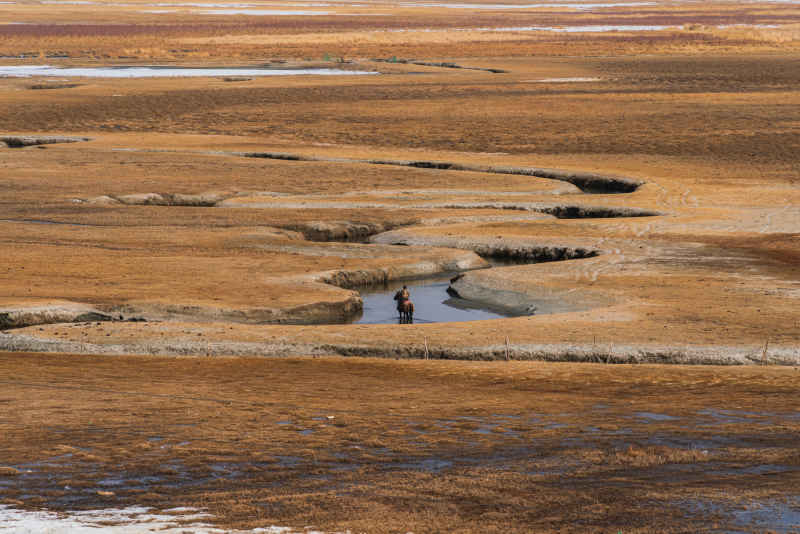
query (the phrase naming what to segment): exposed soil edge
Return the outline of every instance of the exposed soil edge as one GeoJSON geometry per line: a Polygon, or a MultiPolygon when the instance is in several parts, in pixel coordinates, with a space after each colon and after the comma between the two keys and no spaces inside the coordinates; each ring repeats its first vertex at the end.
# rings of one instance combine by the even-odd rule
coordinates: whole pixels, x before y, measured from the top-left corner
{"type": "Polygon", "coordinates": [[[313,221],[313,222],[290,224],[280,226],[282,229],[301,232],[307,241],[322,242],[367,242],[370,237],[391,230],[415,224],[416,221],[396,224],[388,223],[361,223],[349,221],[313,221]]]}
{"type": "Polygon", "coordinates": [[[377,62],[399,64],[410,64],[414,65],[445,68],[482,71],[493,73],[507,73],[511,71],[497,68],[471,67],[464,66],[449,62],[438,62],[422,61],[410,59],[405,59],[391,58],[387,59],[377,58],[373,58],[372,61],[377,62]]]}
{"type": "Polygon", "coordinates": [[[240,154],[245,157],[295,161],[312,161],[373,164],[378,165],[388,165],[445,170],[477,172],[499,174],[522,175],[568,182],[574,185],[586,193],[630,193],[636,191],[644,182],[623,177],[545,168],[506,166],[489,166],[437,161],[424,161],[380,159],[331,158],[286,153],[270,152],[249,152],[240,154]]]}
{"type": "MultiPolygon", "coordinates": [[[[627,345],[511,344],[461,348],[439,348],[432,346],[427,347],[427,358],[438,359],[482,361],[506,360],[506,353],[510,360],[565,362],[587,362],[617,364],[737,365],[757,365],[761,364],[795,366],[800,365],[800,347],[771,347],[764,359],[762,346],[696,346],[674,347],[659,345],[627,345]]],[[[65,353],[105,355],[138,354],[168,356],[230,356],[281,357],[319,355],[334,355],[360,357],[405,358],[426,359],[425,345],[408,345],[388,347],[341,344],[301,344],[199,341],[181,341],[100,345],[89,343],[41,339],[25,334],[0,332],[0,351],[16,352],[65,353]]]]}
{"type": "Polygon", "coordinates": [[[199,194],[144,193],[115,196],[101,196],[83,201],[90,204],[117,203],[127,205],[140,206],[144,205],[165,206],[202,207],[215,207],[219,202],[231,197],[231,194],[223,193],[208,192],[199,194]]]}
{"type": "Polygon", "coordinates": [[[248,324],[290,324],[307,325],[334,323],[342,323],[361,311],[363,307],[363,303],[359,295],[349,292],[341,298],[333,300],[321,300],[287,308],[264,308],[233,309],[177,304],[139,303],[133,302],[113,307],[112,311],[146,316],[149,319],[172,321],[201,321],[248,324]]]}
{"type": "Polygon", "coordinates": [[[470,250],[484,258],[506,259],[536,263],[589,258],[599,256],[601,251],[587,247],[578,247],[530,244],[514,244],[502,242],[492,243],[473,241],[466,239],[449,239],[443,236],[416,236],[391,231],[371,237],[370,242],[378,244],[389,244],[415,246],[434,246],[470,250]]]}
{"type": "Polygon", "coordinates": [[[345,271],[346,270],[331,271],[323,274],[317,278],[318,281],[346,289],[350,289],[380,284],[395,281],[421,279],[439,275],[487,268],[490,266],[477,255],[473,258],[467,257],[438,262],[423,261],[415,264],[383,268],[345,271]]]}
{"type": "Polygon", "coordinates": [[[554,216],[560,219],[619,218],[664,216],[662,212],[637,208],[569,205],[541,205],[521,203],[465,203],[460,204],[447,204],[440,206],[447,209],[498,209],[520,211],[530,211],[554,216]]]}
{"type": "Polygon", "coordinates": [[[92,140],[91,138],[85,137],[48,136],[0,136],[0,141],[10,148],[21,148],[29,146],[34,146],[50,144],[83,142],[92,140]]]}
{"type": "Polygon", "coordinates": [[[42,83],[40,84],[35,84],[28,86],[28,89],[33,90],[42,90],[61,89],[65,89],[79,87],[85,84],[77,83],[42,83]]]}
{"type": "Polygon", "coordinates": [[[113,317],[90,306],[77,303],[60,303],[60,304],[0,309],[0,330],[12,329],[45,324],[113,321],[113,317]]]}

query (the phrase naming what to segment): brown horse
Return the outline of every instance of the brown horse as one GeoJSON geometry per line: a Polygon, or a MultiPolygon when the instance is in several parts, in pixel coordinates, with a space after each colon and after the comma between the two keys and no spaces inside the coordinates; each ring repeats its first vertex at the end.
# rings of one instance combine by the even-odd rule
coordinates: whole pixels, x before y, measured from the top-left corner
{"type": "Polygon", "coordinates": [[[398,301],[398,310],[400,314],[400,324],[412,324],[413,320],[414,306],[410,299],[404,299],[398,301]]]}

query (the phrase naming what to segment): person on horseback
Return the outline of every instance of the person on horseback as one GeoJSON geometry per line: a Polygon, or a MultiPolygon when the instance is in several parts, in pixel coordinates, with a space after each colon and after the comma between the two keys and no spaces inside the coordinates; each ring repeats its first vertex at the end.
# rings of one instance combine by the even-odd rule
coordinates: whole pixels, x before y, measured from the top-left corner
{"type": "Polygon", "coordinates": [[[410,293],[408,290],[407,286],[404,285],[402,289],[395,294],[394,298],[397,302],[397,311],[399,312],[401,324],[409,324],[413,323],[413,318],[414,306],[410,299],[410,293]]]}

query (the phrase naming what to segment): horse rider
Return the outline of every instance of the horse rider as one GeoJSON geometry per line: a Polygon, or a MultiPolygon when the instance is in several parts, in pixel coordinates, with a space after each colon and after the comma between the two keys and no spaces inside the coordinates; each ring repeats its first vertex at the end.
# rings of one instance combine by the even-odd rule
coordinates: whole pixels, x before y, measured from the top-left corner
{"type": "Polygon", "coordinates": [[[395,294],[394,298],[397,302],[397,310],[400,311],[404,302],[410,300],[410,293],[405,284],[402,289],[395,294]]]}

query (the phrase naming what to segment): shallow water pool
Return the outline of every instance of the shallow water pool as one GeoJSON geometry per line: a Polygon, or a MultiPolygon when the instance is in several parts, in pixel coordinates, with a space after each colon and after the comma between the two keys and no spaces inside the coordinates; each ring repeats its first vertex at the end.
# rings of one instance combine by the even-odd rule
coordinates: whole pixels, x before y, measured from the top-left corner
{"type": "Polygon", "coordinates": [[[270,76],[293,75],[361,75],[378,74],[375,72],[346,70],[329,68],[293,69],[235,68],[207,68],[150,66],[132,67],[59,67],[45,65],[27,65],[23,66],[0,66],[0,77],[20,77],[43,76],[115,78],[189,77],[228,76],[270,76]]]}
{"type": "Polygon", "coordinates": [[[392,282],[379,287],[360,290],[364,306],[362,315],[351,322],[361,324],[390,324],[400,322],[393,296],[404,284],[408,286],[415,309],[414,323],[460,322],[514,317],[519,315],[507,310],[492,307],[451,296],[447,292],[453,274],[421,280],[392,282]]]}

